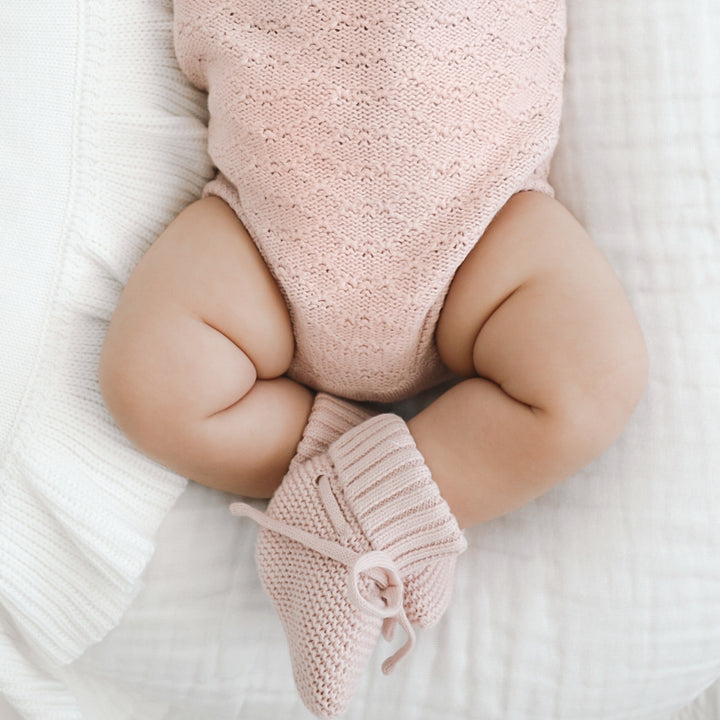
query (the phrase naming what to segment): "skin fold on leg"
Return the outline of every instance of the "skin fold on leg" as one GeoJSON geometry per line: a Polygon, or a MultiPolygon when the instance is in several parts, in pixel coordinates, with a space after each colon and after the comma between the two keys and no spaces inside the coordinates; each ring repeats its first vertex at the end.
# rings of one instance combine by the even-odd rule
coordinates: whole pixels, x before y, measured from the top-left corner
{"type": "Polygon", "coordinates": [[[112,318],[100,359],[100,382],[105,402],[120,428],[141,451],[188,478],[221,490],[253,497],[270,497],[287,470],[309,415],[313,392],[283,376],[293,356],[294,342],[289,316],[282,297],[254,244],[233,211],[221,199],[210,197],[189,205],[156,240],[131,275],[112,318]]]}
{"type": "Polygon", "coordinates": [[[441,491],[462,527],[496,518],[538,497],[597,457],[617,439],[643,393],[647,377],[647,352],[638,322],[615,273],[575,218],[558,201],[537,192],[522,192],[508,201],[455,275],[435,333],[440,356],[452,371],[468,379],[450,389],[407,424],[441,491]]]}

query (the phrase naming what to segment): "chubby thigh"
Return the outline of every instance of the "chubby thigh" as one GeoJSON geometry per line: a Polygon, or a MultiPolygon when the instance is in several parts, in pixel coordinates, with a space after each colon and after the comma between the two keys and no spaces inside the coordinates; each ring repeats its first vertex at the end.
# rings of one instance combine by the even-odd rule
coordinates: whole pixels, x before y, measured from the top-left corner
{"type": "MultiPolygon", "coordinates": [[[[545,457],[550,477],[572,473],[606,448],[618,436],[644,390],[647,373],[647,352],[640,327],[616,273],[576,219],[557,200],[535,191],[516,194],[506,203],[458,270],[446,298],[435,333],[439,354],[450,369],[461,376],[490,380],[495,392],[514,402],[502,407],[519,407],[525,422],[544,432],[537,434],[538,441],[523,458],[516,435],[508,435],[505,469],[522,462],[538,476],[545,457]],[[565,447],[561,453],[549,438],[553,437],[565,447]]],[[[495,458],[500,462],[502,441],[494,440],[495,458]]],[[[500,466],[495,474],[503,478],[500,466]]],[[[523,432],[525,440],[533,433],[523,432]]]]}
{"type": "Polygon", "coordinates": [[[120,428],[144,452],[185,475],[202,482],[205,477],[227,475],[226,490],[244,491],[242,474],[270,477],[282,472],[299,439],[311,402],[310,392],[283,377],[293,356],[294,340],[288,312],[273,279],[253,243],[233,211],[219,198],[204,198],[187,207],[156,240],[131,275],[111,321],[101,358],[100,379],[105,401],[120,428]]]}
{"type": "Polygon", "coordinates": [[[474,525],[504,514],[536,498],[601,454],[619,435],[643,393],[647,378],[647,352],[640,327],[616,274],[575,218],[558,201],[537,192],[523,192],[512,197],[491,223],[455,275],[435,330],[439,353],[450,368],[467,379],[450,389],[408,423],[414,438],[444,496],[462,526],[474,525]]]}

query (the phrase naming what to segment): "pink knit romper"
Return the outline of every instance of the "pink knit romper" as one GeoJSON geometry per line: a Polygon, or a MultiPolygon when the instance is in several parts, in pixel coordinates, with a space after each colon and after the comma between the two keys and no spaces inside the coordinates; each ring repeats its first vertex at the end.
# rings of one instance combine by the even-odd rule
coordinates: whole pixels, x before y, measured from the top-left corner
{"type": "Polygon", "coordinates": [[[218,195],[233,208],[260,250],[288,304],[296,338],[296,353],[288,375],[313,388],[355,400],[396,401],[433,385],[447,376],[434,344],[434,330],[453,275],[497,212],[515,192],[530,189],[553,194],[546,178],[559,130],[564,59],[565,9],[563,0],[175,0],[175,47],[181,67],[193,83],[209,93],[209,151],[219,173],[205,188],[205,195],[218,195]]]}

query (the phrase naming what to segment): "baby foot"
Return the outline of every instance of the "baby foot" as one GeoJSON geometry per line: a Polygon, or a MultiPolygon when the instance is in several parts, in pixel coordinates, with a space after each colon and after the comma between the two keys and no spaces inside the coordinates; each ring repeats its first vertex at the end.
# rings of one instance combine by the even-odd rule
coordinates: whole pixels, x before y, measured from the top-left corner
{"type": "Polygon", "coordinates": [[[413,442],[405,423],[395,415],[379,415],[363,422],[330,445],[327,452],[293,466],[270,503],[266,516],[243,503],[231,506],[233,514],[250,516],[261,524],[256,555],[261,578],[283,624],[289,642],[295,680],[302,699],[311,711],[322,717],[335,717],[347,708],[382,630],[388,638],[399,622],[409,637],[405,645],[382,665],[387,673],[413,646],[415,636],[405,611],[405,580],[409,579],[416,607],[426,607],[433,614],[436,599],[449,599],[453,573],[426,570],[446,560],[453,569],[455,557],[466,548],[464,538],[413,442]]]}
{"type": "MultiPolygon", "coordinates": [[[[345,433],[376,414],[363,405],[338,398],[329,394],[321,392],[316,395],[313,407],[304,433],[290,467],[305,461],[326,451],[331,444],[345,433]]],[[[409,575],[405,580],[405,611],[410,622],[423,628],[428,628],[436,624],[444,613],[451,599],[451,590],[455,567],[455,556],[449,556],[437,562],[428,564],[422,571],[421,576],[409,575]],[[434,593],[414,591],[417,587],[432,588],[434,593]]]]}

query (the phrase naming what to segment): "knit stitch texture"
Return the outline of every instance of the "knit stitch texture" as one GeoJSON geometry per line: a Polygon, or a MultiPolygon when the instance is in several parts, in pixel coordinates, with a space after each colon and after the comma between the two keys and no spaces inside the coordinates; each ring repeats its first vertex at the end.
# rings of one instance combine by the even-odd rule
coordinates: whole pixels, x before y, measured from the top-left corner
{"type": "Polygon", "coordinates": [[[558,134],[561,107],[565,13],[563,0],[401,0],[391,3],[380,0],[246,0],[176,0],[175,41],[179,64],[190,79],[209,94],[209,150],[219,174],[204,190],[227,201],[253,237],[286,298],[296,335],[296,352],[289,375],[315,388],[352,399],[390,401],[407,397],[441,380],[445,373],[432,340],[441,307],[455,271],[509,197],[524,188],[553,193],[546,178],[558,134]]]}
{"type": "MultiPolygon", "coordinates": [[[[324,453],[337,441],[337,446],[346,445],[350,439],[355,437],[355,432],[350,432],[375,415],[371,410],[324,393],[318,393],[315,397],[313,407],[306,427],[290,467],[291,474],[301,464],[324,453]]],[[[403,581],[406,589],[404,607],[409,622],[427,629],[438,622],[450,603],[452,592],[452,580],[455,571],[456,555],[449,553],[437,561],[428,563],[417,572],[407,574],[403,581]]],[[[380,423],[380,437],[397,445],[407,444],[410,439],[405,425],[397,417],[390,423],[380,423]],[[383,438],[383,431],[389,431],[388,437],[383,438]],[[393,439],[393,432],[398,434],[393,439]]]]}
{"type": "Polygon", "coordinates": [[[321,392],[315,395],[313,406],[301,439],[292,460],[291,466],[304,462],[312,457],[324,453],[331,444],[346,432],[373,416],[373,412],[367,408],[321,392]]]}
{"type": "Polygon", "coordinates": [[[261,579],[279,615],[287,635],[297,689],[308,708],[321,717],[330,718],[346,711],[382,629],[390,635],[397,619],[408,634],[407,644],[382,666],[387,673],[412,646],[414,637],[405,608],[430,607],[430,614],[439,619],[450,598],[456,557],[466,549],[466,542],[401,417],[387,413],[369,419],[344,433],[323,454],[293,466],[268,506],[266,519],[242,502],[231,506],[236,515],[248,515],[262,524],[280,522],[286,527],[281,533],[273,525],[262,529],[258,537],[257,560],[261,579]],[[314,541],[291,535],[299,531],[309,534],[314,541]],[[332,544],[330,553],[315,542],[332,544]],[[354,598],[353,585],[364,602],[354,598]],[[382,567],[390,573],[374,574],[382,567]],[[376,612],[368,612],[367,602],[376,612]]]}

